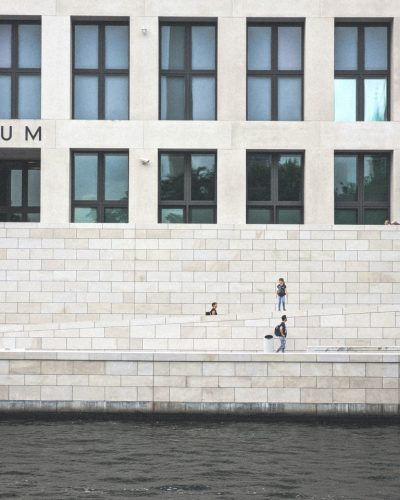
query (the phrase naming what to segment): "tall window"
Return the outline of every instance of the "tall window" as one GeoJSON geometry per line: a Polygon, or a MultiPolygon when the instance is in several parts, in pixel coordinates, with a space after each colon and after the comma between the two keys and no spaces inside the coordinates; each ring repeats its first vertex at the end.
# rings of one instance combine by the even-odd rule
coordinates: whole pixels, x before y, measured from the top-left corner
{"type": "Polygon", "coordinates": [[[335,121],[384,121],[389,119],[390,58],[390,30],[388,24],[346,24],[338,23],[335,28],[335,121]]]}
{"type": "Polygon", "coordinates": [[[216,39],[216,23],[195,23],[161,22],[160,27],[160,120],[216,120],[216,70],[217,62],[216,39]]]}
{"type": "Polygon", "coordinates": [[[73,23],[73,119],[97,119],[116,120],[128,119],[129,109],[129,23],[115,22],[100,22],[92,23],[80,21],[73,23]]]}
{"type": "Polygon", "coordinates": [[[198,152],[161,152],[159,156],[159,222],[166,223],[216,223],[216,156],[215,152],[200,151],[198,152]]]}
{"type": "Polygon", "coordinates": [[[0,21],[0,118],[7,119],[39,119],[41,115],[41,24],[36,21],[0,21]]]}
{"type": "Polygon", "coordinates": [[[12,160],[0,160],[0,222],[40,222],[40,161],[12,160]]]}
{"type": "Polygon", "coordinates": [[[303,25],[298,23],[294,24],[266,23],[250,23],[247,28],[247,120],[272,120],[295,121],[303,120],[303,25]]]}
{"type": "Polygon", "coordinates": [[[335,190],[335,224],[383,224],[390,215],[390,155],[381,153],[368,153],[364,154],[350,153],[336,153],[335,158],[335,172],[334,176],[335,190]]]}
{"type": "Polygon", "coordinates": [[[71,183],[71,222],[90,223],[102,222],[109,223],[128,223],[128,152],[102,152],[86,151],[84,152],[74,152],[72,156],[71,183]]]}
{"type": "Polygon", "coordinates": [[[277,153],[261,152],[247,152],[247,223],[252,224],[299,224],[303,223],[303,154],[288,152],[277,153]]]}

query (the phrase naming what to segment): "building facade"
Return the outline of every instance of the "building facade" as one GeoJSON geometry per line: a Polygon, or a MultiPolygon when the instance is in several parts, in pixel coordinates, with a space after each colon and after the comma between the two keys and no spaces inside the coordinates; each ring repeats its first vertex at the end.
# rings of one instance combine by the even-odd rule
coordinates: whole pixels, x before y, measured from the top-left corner
{"type": "Polygon", "coordinates": [[[395,0],[363,2],[320,1],[170,0],[99,1],[35,0],[0,4],[0,128],[1,221],[8,222],[28,221],[46,224],[127,222],[138,224],[177,223],[260,224],[382,224],[385,219],[400,219],[400,168],[398,119],[400,115],[399,34],[400,5],[395,0]]]}

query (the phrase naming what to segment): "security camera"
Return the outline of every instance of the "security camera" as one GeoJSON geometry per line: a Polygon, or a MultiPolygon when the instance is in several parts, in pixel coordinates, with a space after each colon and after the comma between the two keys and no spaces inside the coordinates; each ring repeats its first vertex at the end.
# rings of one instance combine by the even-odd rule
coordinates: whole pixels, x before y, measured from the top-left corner
{"type": "Polygon", "coordinates": [[[147,165],[151,162],[150,161],[149,159],[141,158],[140,159],[140,160],[143,165],[147,165]]]}
{"type": "Polygon", "coordinates": [[[141,30],[143,35],[147,35],[147,33],[148,29],[146,27],[142,27],[141,30]]]}

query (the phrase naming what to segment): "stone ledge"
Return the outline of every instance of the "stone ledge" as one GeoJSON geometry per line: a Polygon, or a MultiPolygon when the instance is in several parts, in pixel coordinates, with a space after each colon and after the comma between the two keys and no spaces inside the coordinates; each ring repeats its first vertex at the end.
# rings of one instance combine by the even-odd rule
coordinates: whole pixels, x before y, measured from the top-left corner
{"type": "Polygon", "coordinates": [[[24,412],[31,413],[71,413],[75,412],[92,414],[101,413],[143,413],[166,414],[205,415],[209,414],[246,416],[264,415],[277,416],[281,415],[300,416],[362,416],[397,417],[400,413],[400,405],[382,404],[324,404],[302,403],[298,404],[286,403],[205,403],[151,402],[144,401],[126,402],[98,401],[56,401],[15,400],[11,401],[0,401],[0,413],[20,413],[24,412]]]}
{"type": "Polygon", "coordinates": [[[0,360],[71,360],[94,361],[126,361],[130,360],[139,361],[173,361],[186,362],[190,361],[205,362],[209,361],[220,362],[311,362],[361,362],[391,363],[400,362],[400,353],[392,352],[323,352],[283,353],[239,352],[193,352],[171,351],[156,352],[130,351],[112,351],[25,351],[12,350],[8,351],[0,351],[0,360]]]}

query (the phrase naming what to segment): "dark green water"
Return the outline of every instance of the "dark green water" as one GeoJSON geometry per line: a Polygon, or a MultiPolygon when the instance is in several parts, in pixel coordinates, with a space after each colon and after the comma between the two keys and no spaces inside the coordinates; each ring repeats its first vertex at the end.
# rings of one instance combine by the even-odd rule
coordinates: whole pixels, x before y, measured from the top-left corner
{"type": "Polygon", "coordinates": [[[106,420],[39,420],[32,418],[14,420],[10,418],[0,421],[1,453],[0,484],[0,498],[77,499],[169,498],[276,499],[347,499],[356,500],[400,499],[400,429],[395,423],[337,423],[300,422],[276,419],[260,421],[183,421],[110,419],[106,420]]]}

